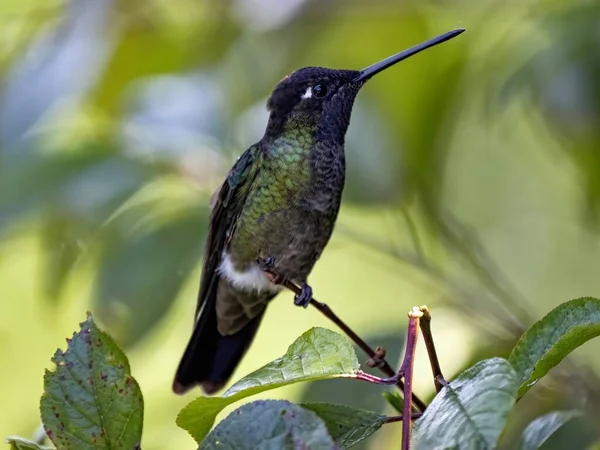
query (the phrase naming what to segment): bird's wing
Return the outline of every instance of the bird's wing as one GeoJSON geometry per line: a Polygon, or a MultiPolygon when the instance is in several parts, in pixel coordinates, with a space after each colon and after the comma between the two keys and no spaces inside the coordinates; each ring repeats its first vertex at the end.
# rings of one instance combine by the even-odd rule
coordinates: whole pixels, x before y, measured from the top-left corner
{"type": "Polygon", "coordinates": [[[196,312],[196,322],[200,316],[200,313],[210,291],[216,288],[218,277],[217,270],[221,261],[222,253],[232,227],[246,200],[249,188],[258,171],[258,165],[254,163],[259,156],[260,144],[255,144],[247,149],[237,160],[224,183],[215,193],[211,200],[212,211],[210,218],[205,250],[200,287],[196,312]]]}

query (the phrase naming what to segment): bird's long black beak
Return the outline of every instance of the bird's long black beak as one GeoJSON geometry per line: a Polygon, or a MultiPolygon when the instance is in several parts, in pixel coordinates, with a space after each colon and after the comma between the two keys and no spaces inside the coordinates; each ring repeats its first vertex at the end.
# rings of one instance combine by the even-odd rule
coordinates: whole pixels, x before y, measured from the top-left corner
{"type": "Polygon", "coordinates": [[[361,71],[360,75],[353,80],[355,82],[365,81],[380,72],[394,65],[399,62],[424,50],[430,48],[453,38],[464,32],[466,30],[461,28],[448,32],[408,49],[391,56],[366,68],[361,71]]]}

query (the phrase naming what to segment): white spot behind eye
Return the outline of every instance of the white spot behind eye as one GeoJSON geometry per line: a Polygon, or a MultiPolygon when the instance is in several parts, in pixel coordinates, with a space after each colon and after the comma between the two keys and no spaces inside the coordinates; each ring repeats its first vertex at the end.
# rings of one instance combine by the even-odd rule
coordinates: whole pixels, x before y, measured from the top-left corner
{"type": "Polygon", "coordinates": [[[312,87],[308,87],[306,91],[301,97],[303,99],[311,98],[312,96],[312,87]]]}

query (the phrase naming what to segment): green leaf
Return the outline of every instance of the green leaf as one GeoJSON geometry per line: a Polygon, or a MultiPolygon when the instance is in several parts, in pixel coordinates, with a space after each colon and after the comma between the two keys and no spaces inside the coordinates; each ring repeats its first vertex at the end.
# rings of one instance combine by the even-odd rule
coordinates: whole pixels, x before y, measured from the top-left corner
{"type": "Polygon", "coordinates": [[[85,241],[90,232],[90,227],[73,217],[61,211],[48,211],[40,235],[44,249],[43,256],[43,270],[41,278],[44,282],[44,291],[48,299],[54,307],[58,303],[71,271],[75,265],[82,250],[81,243],[85,241]]]}
{"type": "Polygon", "coordinates": [[[203,231],[206,227],[209,211],[207,197],[200,192],[193,191],[187,183],[165,176],[147,184],[124,203],[103,226],[99,241],[101,249],[94,289],[93,308],[96,318],[111,326],[108,330],[117,342],[126,347],[135,343],[145,336],[168,312],[180,290],[198,263],[202,248],[203,231]]]}
{"type": "Polygon", "coordinates": [[[38,208],[55,198],[65,182],[80,173],[105,160],[106,156],[97,152],[89,152],[52,156],[34,154],[23,157],[4,160],[0,168],[0,216],[7,217],[14,220],[33,209],[38,208]]]}
{"type": "Polygon", "coordinates": [[[340,405],[325,403],[305,403],[300,405],[306,409],[313,411],[324,421],[329,433],[339,447],[346,449],[352,447],[370,436],[380,428],[386,421],[388,417],[373,412],[344,405],[340,405]]]}
{"type": "Polygon", "coordinates": [[[222,449],[253,450],[259,448],[266,448],[274,450],[283,449],[334,449],[338,448],[329,434],[324,423],[316,414],[290,402],[281,400],[260,400],[242,406],[233,412],[226,418],[211,432],[200,446],[201,450],[222,449]]]}
{"type": "MultiPolygon", "coordinates": [[[[204,209],[190,210],[189,214],[176,217],[166,223],[158,223],[155,228],[137,233],[124,239],[107,240],[97,271],[93,304],[96,315],[104,323],[110,324],[110,333],[125,347],[136,343],[155,327],[156,323],[165,317],[185,282],[198,263],[198,258],[201,253],[202,231],[205,227],[207,218],[204,209]]],[[[140,216],[140,221],[153,219],[140,216]]]]}
{"type": "Polygon", "coordinates": [[[562,426],[572,419],[583,415],[580,411],[573,411],[558,411],[552,412],[537,418],[530,423],[526,428],[523,433],[519,447],[520,450],[536,450],[542,446],[546,440],[562,426]]]}
{"type": "Polygon", "coordinates": [[[188,431],[199,444],[208,433],[213,425],[217,415],[228,405],[247,397],[282,386],[300,382],[321,380],[330,378],[351,377],[355,375],[359,367],[355,352],[350,342],[344,337],[330,330],[316,327],[307,331],[290,346],[284,356],[275,360],[243,378],[232,386],[220,397],[206,397],[202,396],[194,400],[181,410],[177,418],[178,426],[188,431]]]}
{"type": "MultiPolygon", "coordinates": [[[[317,403],[347,404],[360,409],[371,411],[383,412],[387,405],[385,400],[382,396],[382,391],[386,389],[379,385],[371,383],[358,383],[353,379],[336,379],[326,380],[316,383],[309,383],[303,386],[301,397],[296,399],[296,403],[301,404],[319,402],[317,403]],[[348,392],[352,392],[352,398],[349,402],[348,392]]],[[[386,358],[390,361],[398,361],[402,355],[405,343],[405,330],[395,327],[366,336],[366,342],[374,342],[386,350],[386,358]]],[[[365,367],[361,365],[361,369],[376,375],[381,375],[376,369],[365,367]]],[[[354,346],[360,362],[361,350],[354,346]]],[[[394,390],[389,386],[388,390],[394,390]]]]}
{"type": "Polygon", "coordinates": [[[600,335],[600,300],[588,297],[566,302],[554,309],[543,318],[531,326],[521,337],[515,346],[509,358],[510,362],[516,371],[520,384],[518,396],[522,396],[540,379],[563,360],[568,354],[589,340],[600,335]]]}
{"type": "Polygon", "coordinates": [[[514,370],[508,362],[501,358],[493,358],[479,362],[462,373],[436,396],[423,415],[415,424],[413,439],[415,448],[428,450],[452,448],[461,449],[493,449],[504,427],[507,416],[515,402],[518,381],[514,370]]]}
{"type": "Polygon", "coordinates": [[[384,398],[397,412],[402,413],[403,411],[403,399],[398,392],[387,391],[382,394],[384,398]]]}
{"type": "Polygon", "coordinates": [[[143,398],[137,382],[130,374],[130,368],[126,357],[109,336],[97,328],[89,314],[87,320],[81,324],[81,330],[68,341],[67,351],[57,350],[52,361],[56,364],[56,372],[46,371],[44,378],[44,391],[40,406],[42,418],[47,435],[58,449],[96,449],[125,448],[130,449],[139,444],[141,438],[143,417],[143,398]]]}
{"type": "Polygon", "coordinates": [[[10,444],[10,450],[49,450],[53,447],[42,446],[33,441],[19,437],[15,436],[10,436],[6,439],[6,443],[10,444]]]}
{"type": "MultiPolygon", "coordinates": [[[[103,224],[116,207],[153,176],[157,172],[157,168],[126,157],[114,156],[115,148],[109,145],[86,145],[72,151],[53,154],[26,154],[4,160],[0,166],[0,221],[9,224],[23,218],[29,213],[39,211],[62,217],[66,221],[79,222],[74,224],[83,229],[95,227],[103,224]],[[102,189],[92,189],[88,187],[102,185],[102,189]],[[107,177],[111,177],[111,183],[104,183],[107,177]]],[[[70,235],[79,230],[70,230],[70,235]]],[[[84,233],[80,232],[78,237],[82,238],[84,233]]]]}

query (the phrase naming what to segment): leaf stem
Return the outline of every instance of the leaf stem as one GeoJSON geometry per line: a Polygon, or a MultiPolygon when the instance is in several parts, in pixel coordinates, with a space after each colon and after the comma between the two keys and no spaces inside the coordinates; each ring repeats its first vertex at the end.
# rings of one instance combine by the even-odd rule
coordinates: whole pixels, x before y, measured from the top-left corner
{"type": "MultiPolygon", "coordinates": [[[[396,384],[400,390],[404,390],[405,386],[401,379],[397,375],[391,365],[385,359],[382,355],[381,349],[375,350],[368,344],[355,332],[325,303],[320,302],[312,297],[310,304],[335,324],[359,347],[373,360],[377,362],[374,365],[390,378],[386,379],[367,374],[359,370],[360,375],[356,378],[377,383],[378,382],[365,379],[370,377],[374,380],[396,380],[392,383],[378,383],[379,384],[396,384]]],[[[289,280],[284,280],[279,283],[297,295],[301,295],[301,288],[289,280]]],[[[426,408],[426,404],[414,394],[411,401],[418,412],[424,412],[426,408]]],[[[276,275],[265,269],[265,273],[271,281],[278,281],[276,275]]]]}
{"type": "Polygon", "coordinates": [[[431,315],[428,306],[424,305],[419,308],[423,315],[419,323],[425,344],[431,367],[433,376],[435,389],[439,393],[443,387],[447,384],[441,370],[431,330],[431,315]]]}
{"type": "Polygon", "coordinates": [[[33,436],[32,440],[37,444],[42,445],[46,442],[47,436],[46,431],[43,424],[40,424],[37,428],[33,436]]]}

